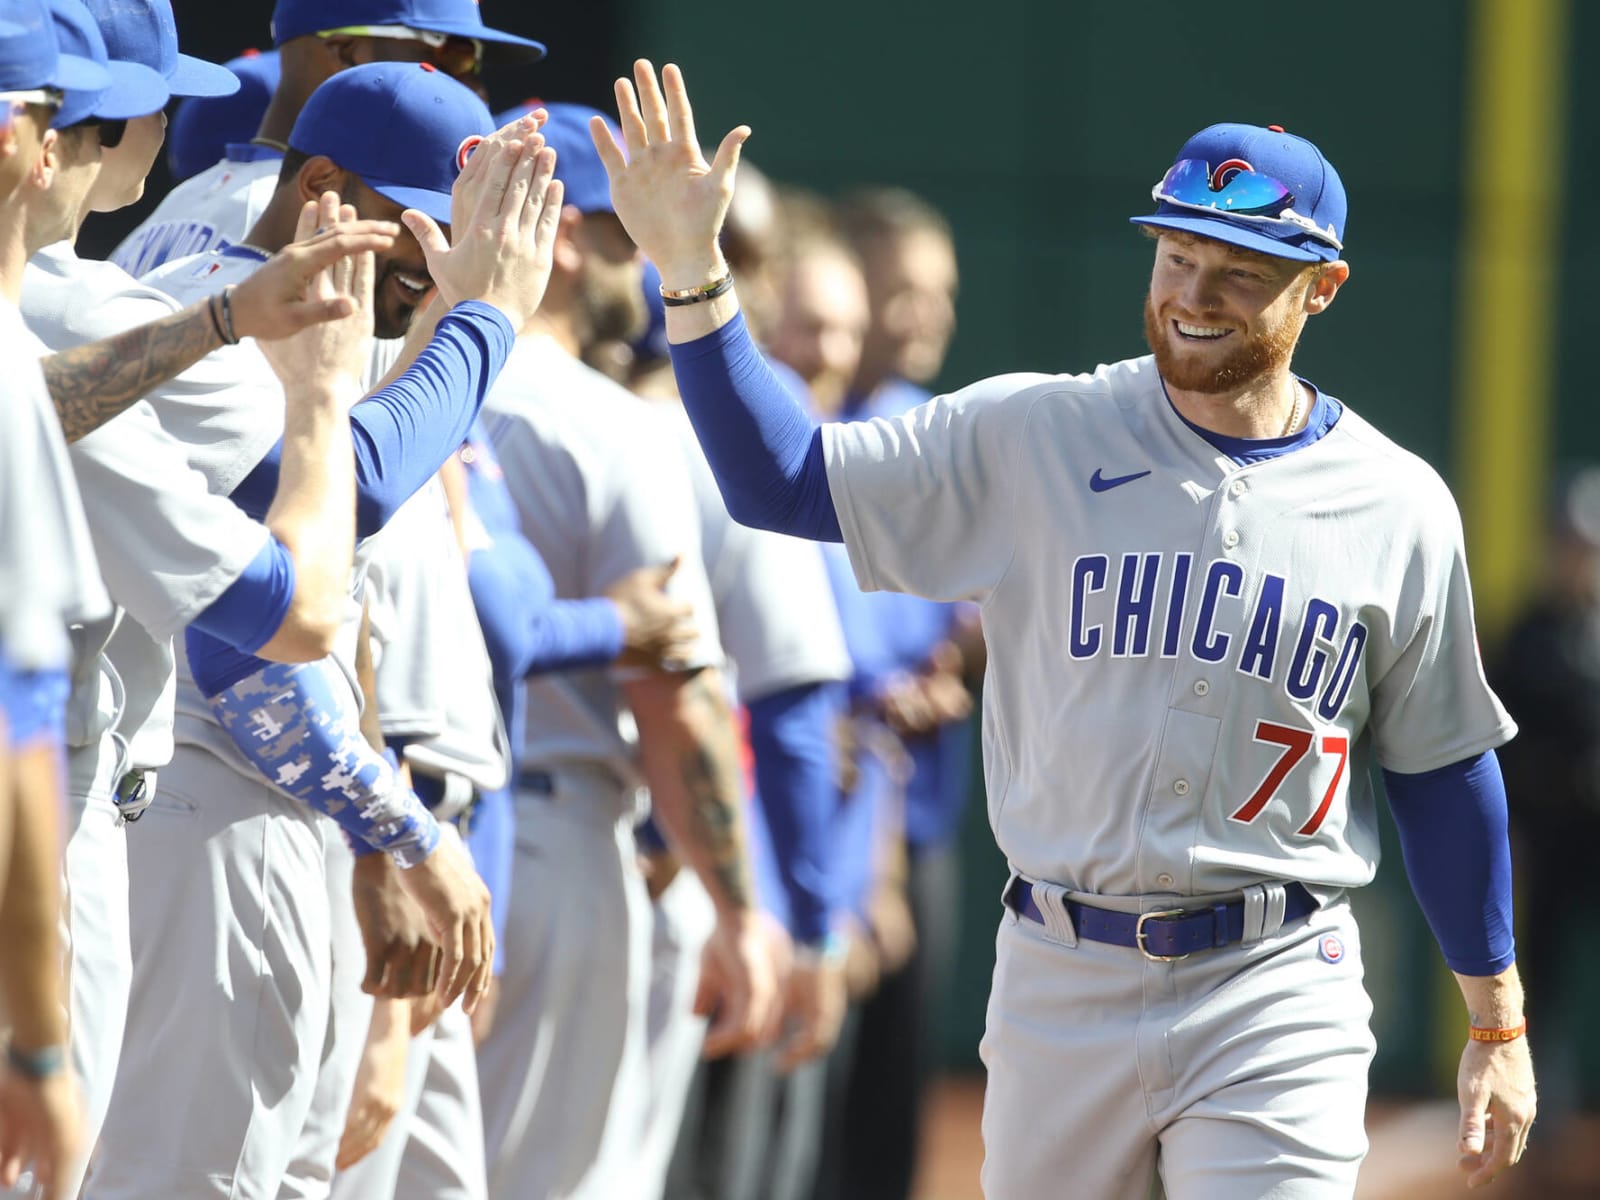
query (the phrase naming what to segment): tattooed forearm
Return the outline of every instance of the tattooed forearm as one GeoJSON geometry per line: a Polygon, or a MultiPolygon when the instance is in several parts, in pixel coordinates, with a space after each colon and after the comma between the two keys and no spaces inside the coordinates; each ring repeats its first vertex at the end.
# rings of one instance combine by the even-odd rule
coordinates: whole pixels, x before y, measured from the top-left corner
{"type": "Polygon", "coordinates": [[[718,888],[733,906],[744,908],[753,904],[753,889],[744,844],[740,808],[740,788],[732,721],[716,679],[703,672],[685,683],[681,702],[689,711],[694,735],[680,757],[680,772],[690,799],[695,836],[703,848],[718,888]]]}
{"type": "Polygon", "coordinates": [[[41,364],[67,442],[79,440],[122,412],[153,388],[175,377],[223,344],[205,301],[181,312],[110,337],[46,357],[41,364]]]}

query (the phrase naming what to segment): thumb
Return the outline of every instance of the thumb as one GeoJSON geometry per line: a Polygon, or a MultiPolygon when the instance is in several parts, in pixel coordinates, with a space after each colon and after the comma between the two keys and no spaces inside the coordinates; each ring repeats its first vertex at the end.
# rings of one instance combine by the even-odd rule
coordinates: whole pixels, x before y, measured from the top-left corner
{"type": "Polygon", "coordinates": [[[664,590],[681,566],[683,557],[679,554],[666,564],[656,568],[656,583],[658,588],[664,590]]]}
{"type": "Polygon", "coordinates": [[[430,264],[435,256],[445,253],[449,250],[449,243],[436,222],[426,214],[414,209],[407,209],[401,215],[401,220],[417,239],[430,264]]]}
{"type": "Polygon", "coordinates": [[[720,182],[730,179],[738,164],[742,146],[751,135],[750,127],[741,125],[730,131],[723,139],[716,152],[711,167],[711,175],[720,182]]]}

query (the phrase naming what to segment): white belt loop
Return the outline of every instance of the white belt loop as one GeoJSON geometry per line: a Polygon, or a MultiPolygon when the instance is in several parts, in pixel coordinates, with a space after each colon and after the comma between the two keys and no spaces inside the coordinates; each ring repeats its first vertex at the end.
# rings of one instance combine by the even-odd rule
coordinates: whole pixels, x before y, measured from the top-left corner
{"type": "Polygon", "coordinates": [[[1264,934],[1267,904],[1265,887],[1261,885],[1252,885],[1243,889],[1244,916],[1241,944],[1248,945],[1260,940],[1264,934]]]}
{"type": "Polygon", "coordinates": [[[1065,906],[1065,894],[1067,890],[1064,886],[1035,880],[1031,885],[1033,899],[1045,921],[1046,934],[1050,939],[1070,948],[1076,948],[1078,941],[1075,926],[1065,906]]]}
{"type": "Polygon", "coordinates": [[[1280,882],[1264,885],[1266,905],[1265,919],[1263,927],[1263,936],[1274,934],[1282,927],[1284,921],[1286,900],[1286,885],[1280,882]]]}

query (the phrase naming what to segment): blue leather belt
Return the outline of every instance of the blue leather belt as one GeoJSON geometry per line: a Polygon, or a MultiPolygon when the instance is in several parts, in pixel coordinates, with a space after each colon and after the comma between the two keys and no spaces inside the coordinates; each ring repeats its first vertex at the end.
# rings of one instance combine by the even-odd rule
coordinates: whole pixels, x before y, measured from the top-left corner
{"type": "MultiPolygon", "coordinates": [[[[1139,914],[1102,909],[1068,899],[1063,901],[1079,938],[1139,950],[1148,958],[1159,961],[1177,960],[1193,953],[1237,943],[1243,938],[1246,906],[1243,900],[1197,909],[1172,909],[1139,914]]],[[[1034,898],[1031,885],[1019,876],[1008,889],[1005,902],[1013,911],[1042,925],[1047,923],[1034,898]]],[[[1315,898],[1299,883],[1286,885],[1283,925],[1305,918],[1319,906],[1315,898]]]]}

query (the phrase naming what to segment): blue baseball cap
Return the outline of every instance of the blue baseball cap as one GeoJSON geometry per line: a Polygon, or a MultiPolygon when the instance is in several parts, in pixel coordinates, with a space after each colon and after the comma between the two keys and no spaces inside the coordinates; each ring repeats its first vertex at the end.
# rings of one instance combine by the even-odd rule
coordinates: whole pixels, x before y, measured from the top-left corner
{"type": "Polygon", "coordinates": [[[66,90],[62,106],[52,120],[52,127],[62,129],[91,118],[119,120],[145,116],[163,110],[169,98],[165,80],[151,68],[135,63],[109,60],[106,45],[94,18],[82,0],[48,0],[60,50],[88,59],[104,67],[112,78],[110,88],[90,91],[66,90]]]}
{"type": "Polygon", "coordinates": [[[171,96],[228,96],[239,89],[239,80],[226,68],[179,52],[177,28],[170,0],[85,0],[98,23],[112,59],[143,64],[163,76],[171,96]]]}
{"type": "Polygon", "coordinates": [[[90,59],[60,51],[53,19],[44,0],[0,0],[0,91],[28,91],[51,87],[63,91],[97,91],[111,86],[111,76],[104,66],[90,59]]]}
{"type": "Polygon", "coordinates": [[[465,37],[485,43],[485,53],[493,52],[504,61],[533,62],[546,56],[544,44],[485,26],[477,0],[278,0],[272,19],[272,33],[277,46],[297,37],[335,30],[359,30],[363,27],[403,26],[410,29],[465,37]]]}
{"type": "Polygon", "coordinates": [[[1187,232],[1278,257],[1308,262],[1337,260],[1341,255],[1347,209],[1344,185],[1330,162],[1314,144],[1275,125],[1215,124],[1194,135],[1183,146],[1172,166],[1151,193],[1158,203],[1155,215],[1130,218],[1134,224],[1187,232]]]}
{"type": "Polygon", "coordinates": [[[248,142],[255,136],[282,74],[277,50],[250,50],[224,64],[240,81],[239,91],[227,96],[187,98],[180,103],[172,117],[167,136],[167,160],[176,182],[186,179],[222,160],[231,144],[248,142]]]}
{"type": "Polygon", "coordinates": [[[360,179],[369,188],[401,205],[418,209],[442,224],[450,221],[451,188],[472,147],[496,128],[488,109],[473,91],[427,63],[382,62],[357,66],[333,75],[312,93],[289,135],[289,147],[308,156],[325,156],[360,179]]]}
{"type": "Polygon", "coordinates": [[[542,106],[549,112],[549,119],[541,129],[546,145],[554,149],[557,155],[554,174],[564,185],[564,204],[573,206],[581,212],[614,212],[608,175],[594,145],[589,129],[589,120],[596,115],[602,117],[620,144],[620,134],[613,122],[600,110],[579,104],[530,100],[500,114],[495,120],[502,127],[542,106]]]}

